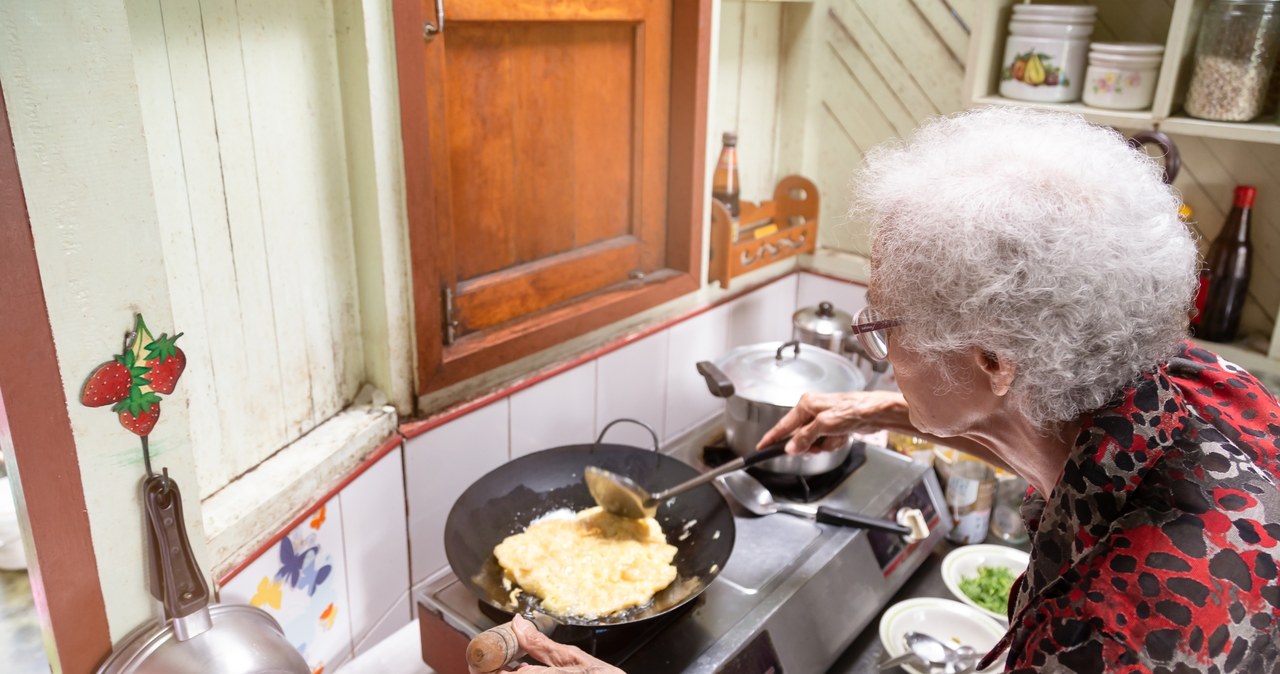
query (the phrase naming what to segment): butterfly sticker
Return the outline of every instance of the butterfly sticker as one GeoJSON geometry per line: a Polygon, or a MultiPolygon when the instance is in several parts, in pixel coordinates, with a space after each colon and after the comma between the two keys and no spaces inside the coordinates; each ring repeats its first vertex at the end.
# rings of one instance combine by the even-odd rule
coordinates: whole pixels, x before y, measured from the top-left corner
{"type": "Polygon", "coordinates": [[[276,580],[286,580],[291,587],[307,590],[309,596],[313,596],[318,586],[325,582],[332,570],[332,566],[328,564],[317,567],[317,562],[320,552],[318,545],[303,548],[298,553],[290,536],[281,540],[280,549],[281,568],[275,576],[276,580]]]}
{"type": "Polygon", "coordinates": [[[326,506],[321,506],[314,518],[310,519],[310,527],[313,529],[319,530],[326,520],[326,506]]]}
{"type": "Polygon", "coordinates": [[[282,594],[282,581],[273,581],[269,578],[264,576],[258,585],[257,591],[252,597],[249,602],[251,606],[258,607],[269,606],[277,610],[281,610],[282,594]]]}
{"type": "Polygon", "coordinates": [[[325,630],[329,630],[333,628],[337,610],[334,604],[330,603],[323,612],[319,616],[321,624],[325,630]]]}

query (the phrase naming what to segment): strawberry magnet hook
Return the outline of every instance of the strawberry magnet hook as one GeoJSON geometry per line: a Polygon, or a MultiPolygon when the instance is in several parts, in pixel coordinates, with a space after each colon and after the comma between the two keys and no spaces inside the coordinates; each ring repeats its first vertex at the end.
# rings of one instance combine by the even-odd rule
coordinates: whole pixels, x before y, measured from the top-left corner
{"type": "Polygon", "coordinates": [[[81,389],[80,402],[89,407],[110,406],[123,427],[141,438],[144,463],[148,477],[155,476],[151,466],[148,437],[160,417],[161,395],[172,394],[186,364],[186,355],[175,345],[182,332],[171,337],[164,333],[155,338],[149,331],[141,314],[135,314],[135,322],[132,330],[126,332],[122,352],[96,367],[90,374],[81,389]]]}

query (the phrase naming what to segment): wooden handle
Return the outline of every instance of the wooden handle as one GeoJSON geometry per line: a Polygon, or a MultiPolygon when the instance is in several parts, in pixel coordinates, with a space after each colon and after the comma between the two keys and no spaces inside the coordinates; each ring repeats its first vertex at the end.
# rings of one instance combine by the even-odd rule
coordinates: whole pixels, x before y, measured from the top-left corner
{"type": "Polygon", "coordinates": [[[470,641],[467,648],[467,661],[474,670],[487,673],[500,671],[509,663],[522,657],[524,653],[520,648],[512,625],[508,622],[482,632],[470,641]]]}
{"type": "MultiPolygon", "coordinates": [[[[475,671],[487,674],[504,670],[507,665],[527,655],[520,647],[512,624],[508,622],[482,632],[470,641],[467,648],[467,661],[475,671]]],[[[534,614],[529,620],[539,632],[548,636],[554,629],[557,623],[546,614],[534,614]]]]}

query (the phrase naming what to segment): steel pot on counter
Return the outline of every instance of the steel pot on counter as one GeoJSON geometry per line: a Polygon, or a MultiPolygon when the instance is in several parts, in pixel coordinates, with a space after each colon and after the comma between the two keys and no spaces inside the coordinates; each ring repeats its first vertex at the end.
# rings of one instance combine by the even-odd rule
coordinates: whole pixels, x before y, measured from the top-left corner
{"type": "MultiPolygon", "coordinates": [[[[760,439],[799,402],[804,393],[833,393],[860,390],[864,387],[864,377],[848,359],[834,352],[802,344],[798,341],[753,344],[736,348],[714,362],[702,361],[696,364],[712,394],[726,400],[724,416],[726,440],[730,448],[741,457],[754,452],[760,439]]],[[[838,468],[850,454],[851,445],[847,444],[839,450],[773,459],[760,464],[761,469],[776,473],[799,475],[816,475],[838,468]]]]}
{"type": "Polygon", "coordinates": [[[816,346],[840,354],[846,353],[846,341],[850,335],[852,323],[852,315],[834,307],[832,303],[824,301],[813,307],[804,307],[793,314],[792,338],[802,343],[816,346]]]}

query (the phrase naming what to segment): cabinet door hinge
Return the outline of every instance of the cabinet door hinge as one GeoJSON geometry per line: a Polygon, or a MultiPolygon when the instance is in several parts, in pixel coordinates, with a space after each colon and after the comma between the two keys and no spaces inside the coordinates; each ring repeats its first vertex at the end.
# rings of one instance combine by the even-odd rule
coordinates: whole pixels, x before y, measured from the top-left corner
{"type": "Polygon", "coordinates": [[[453,302],[454,300],[452,288],[447,286],[442,289],[443,302],[442,300],[443,314],[443,342],[446,346],[454,344],[457,338],[457,332],[459,327],[459,323],[454,317],[454,311],[453,302]]]}

